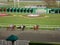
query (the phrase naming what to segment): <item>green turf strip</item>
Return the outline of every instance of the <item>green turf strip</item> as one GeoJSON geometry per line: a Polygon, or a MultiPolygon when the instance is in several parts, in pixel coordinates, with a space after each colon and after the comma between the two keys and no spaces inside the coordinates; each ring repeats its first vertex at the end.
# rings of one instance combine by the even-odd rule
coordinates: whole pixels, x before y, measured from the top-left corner
{"type": "MultiPolygon", "coordinates": [[[[32,17],[34,18],[28,17],[24,16],[26,17],[22,16],[22,17],[16,14],[9,14],[12,15],[17,15],[15,16],[9,16],[1,17],[0,15],[0,25],[4,25],[15,24],[17,25],[20,24],[33,25],[37,24],[40,25],[59,25],[60,27],[60,14],[47,14],[45,15],[49,17],[44,17],[44,15],[41,19],[41,17],[37,18],[39,17],[36,18],[32,17]]],[[[21,15],[21,14],[20,13],[20,15],[21,15]]]]}
{"type": "Polygon", "coordinates": [[[46,43],[29,43],[29,45],[60,45],[60,44],[56,44],[46,43]]]}

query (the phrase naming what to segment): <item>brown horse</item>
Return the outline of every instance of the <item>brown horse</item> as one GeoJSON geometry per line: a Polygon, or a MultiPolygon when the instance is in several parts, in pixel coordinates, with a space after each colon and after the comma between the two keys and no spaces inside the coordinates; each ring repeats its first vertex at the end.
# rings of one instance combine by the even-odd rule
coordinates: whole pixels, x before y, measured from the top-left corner
{"type": "Polygon", "coordinates": [[[9,25],[11,26],[7,27],[7,30],[15,30],[16,26],[17,25],[9,25]]]}

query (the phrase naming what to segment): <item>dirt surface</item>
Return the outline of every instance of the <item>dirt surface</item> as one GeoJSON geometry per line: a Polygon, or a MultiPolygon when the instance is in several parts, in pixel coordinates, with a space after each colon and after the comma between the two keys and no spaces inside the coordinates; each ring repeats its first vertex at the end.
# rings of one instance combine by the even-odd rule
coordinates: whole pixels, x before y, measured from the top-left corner
{"type": "Polygon", "coordinates": [[[4,30],[0,30],[0,38],[1,40],[5,39],[12,34],[17,35],[18,36],[20,40],[27,40],[40,42],[60,42],[60,31],[56,30],[53,31],[49,30],[41,30],[37,31],[31,30],[25,31],[27,30],[23,31],[19,30],[11,31],[4,30]]]}

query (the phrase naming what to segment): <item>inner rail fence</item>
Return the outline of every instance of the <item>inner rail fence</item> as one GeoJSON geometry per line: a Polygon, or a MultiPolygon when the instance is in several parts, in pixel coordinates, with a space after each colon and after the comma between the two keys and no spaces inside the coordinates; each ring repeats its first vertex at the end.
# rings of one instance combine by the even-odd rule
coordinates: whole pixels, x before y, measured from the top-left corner
{"type": "MultiPolygon", "coordinates": [[[[60,25],[39,25],[39,30],[60,30],[60,25]]],[[[25,24],[25,28],[26,30],[30,30],[33,29],[34,25],[31,25],[25,24]]],[[[5,29],[10,26],[8,25],[9,26],[4,25],[0,25],[0,31],[1,29],[5,29]]],[[[20,26],[22,25],[16,25],[16,29],[20,26]]]]}

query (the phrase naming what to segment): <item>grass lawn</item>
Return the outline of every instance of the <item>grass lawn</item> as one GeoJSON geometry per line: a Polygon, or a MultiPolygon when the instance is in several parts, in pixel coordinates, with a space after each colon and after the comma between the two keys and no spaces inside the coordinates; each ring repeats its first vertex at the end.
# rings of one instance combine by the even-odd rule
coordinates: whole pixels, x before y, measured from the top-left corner
{"type": "Polygon", "coordinates": [[[37,24],[42,27],[60,27],[60,14],[43,14],[38,17],[30,17],[26,16],[29,14],[25,14],[15,13],[7,13],[11,16],[3,16],[1,17],[0,15],[0,25],[3,26],[7,26],[11,24],[14,24],[18,26],[19,25],[23,24],[27,26],[32,26],[36,24],[37,24]]]}
{"type": "Polygon", "coordinates": [[[29,43],[29,45],[60,45],[60,44],[54,43],[40,43],[32,42],[34,43],[29,43]]]}

